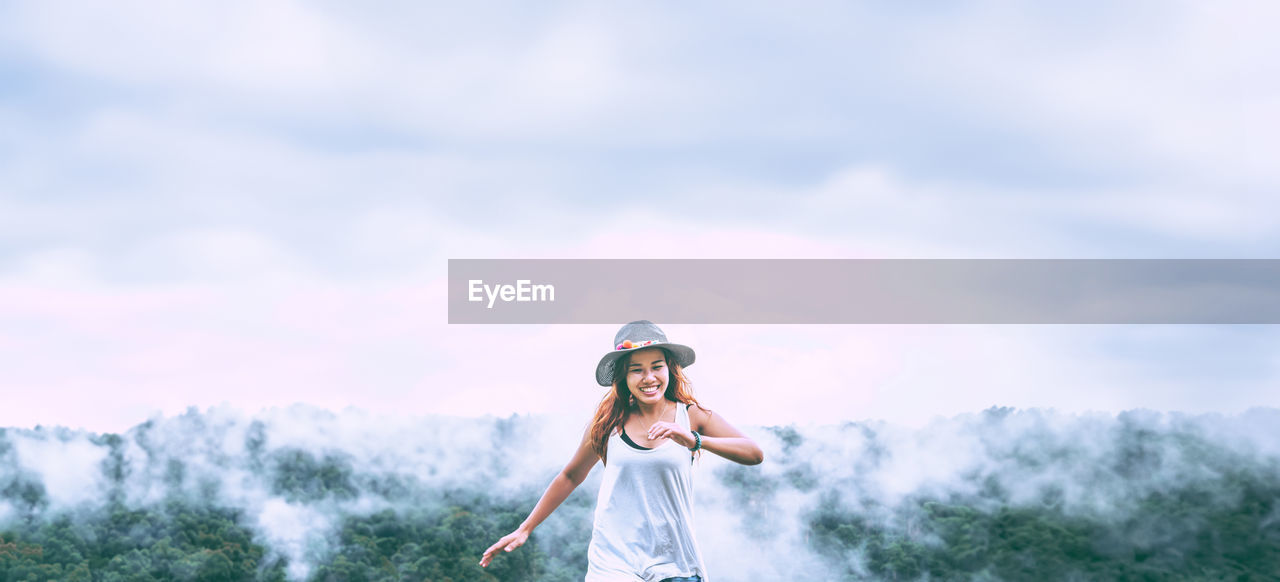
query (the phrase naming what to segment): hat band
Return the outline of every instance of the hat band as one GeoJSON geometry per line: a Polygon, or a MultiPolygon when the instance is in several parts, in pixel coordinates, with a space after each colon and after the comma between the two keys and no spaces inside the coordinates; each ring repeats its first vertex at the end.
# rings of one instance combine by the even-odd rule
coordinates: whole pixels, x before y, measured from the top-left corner
{"type": "Polygon", "coordinates": [[[626,340],[615,347],[615,351],[619,350],[630,349],[638,347],[641,347],[653,344],[665,343],[659,340],[648,340],[641,342],[633,342],[629,340],[626,340]]]}

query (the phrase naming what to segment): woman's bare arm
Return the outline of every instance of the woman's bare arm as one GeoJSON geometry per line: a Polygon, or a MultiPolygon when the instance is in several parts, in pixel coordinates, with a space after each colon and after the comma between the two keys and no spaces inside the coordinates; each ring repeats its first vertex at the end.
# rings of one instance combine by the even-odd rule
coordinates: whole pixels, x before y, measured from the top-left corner
{"type": "Polygon", "coordinates": [[[515,531],[505,536],[485,551],[479,564],[486,568],[500,549],[510,552],[526,542],[530,533],[552,513],[585,479],[595,464],[599,461],[599,457],[591,447],[589,427],[584,434],[583,439],[573,457],[563,470],[555,477],[530,514],[515,531]]]}
{"type": "MultiPolygon", "coordinates": [[[[721,417],[695,404],[689,408],[690,425],[692,430],[699,433],[702,448],[732,461],[746,465],[755,465],[763,462],[763,452],[753,440],[745,436],[721,417]]],[[[673,422],[655,422],[648,432],[649,439],[668,438],[687,448],[695,447],[696,441],[692,434],[673,422]]]]}
{"type": "Polygon", "coordinates": [[[735,462],[746,465],[760,464],[763,460],[763,451],[754,441],[741,433],[721,416],[695,404],[689,408],[691,424],[700,435],[703,449],[735,462]]]}

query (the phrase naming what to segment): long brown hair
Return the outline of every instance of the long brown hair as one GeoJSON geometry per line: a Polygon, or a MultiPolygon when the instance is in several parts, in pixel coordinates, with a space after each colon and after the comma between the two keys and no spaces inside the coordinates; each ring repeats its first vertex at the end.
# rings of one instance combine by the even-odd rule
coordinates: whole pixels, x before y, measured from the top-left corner
{"type": "MultiPolygon", "coordinates": [[[[603,396],[592,421],[590,431],[590,441],[593,449],[607,465],[607,442],[615,430],[620,430],[631,413],[636,410],[627,382],[628,369],[633,352],[622,356],[614,363],[612,388],[603,396]]],[[[668,369],[668,382],[664,395],[666,399],[678,403],[697,404],[697,400],[693,397],[691,386],[680,365],[674,361],[670,352],[664,348],[659,348],[663,353],[668,369]]]]}

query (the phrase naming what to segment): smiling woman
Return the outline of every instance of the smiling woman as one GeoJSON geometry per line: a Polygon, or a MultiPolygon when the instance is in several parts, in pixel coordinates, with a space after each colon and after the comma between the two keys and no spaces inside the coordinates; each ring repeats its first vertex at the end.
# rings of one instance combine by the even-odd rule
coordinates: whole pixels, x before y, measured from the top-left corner
{"type": "Polygon", "coordinates": [[[552,482],[525,522],[485,551],[479,564],[486,567],[500,550],[510,552],[524,544],[531,532],[563,502],[599,461],[605,464],[588,553],[587,582],[672,582],[709,580],[696,539],[692,513],[693,497],[691,464],[703,449],[747,466],[763,462],[761,448],[722,418],[697,404],[682,370],[693,363],[696,355],[690,347],[669,342],[659,327],[645,320],[624,325],[614,338],[613,349],[602,357],[595,372],[598,384],[612,388],[605,394],[573,458],[552,482]]]}

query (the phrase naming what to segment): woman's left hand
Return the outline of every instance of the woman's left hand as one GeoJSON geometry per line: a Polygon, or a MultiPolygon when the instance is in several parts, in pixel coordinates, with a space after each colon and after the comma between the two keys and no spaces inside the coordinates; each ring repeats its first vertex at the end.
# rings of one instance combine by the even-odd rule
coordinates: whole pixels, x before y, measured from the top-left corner
{"type": "Polygon", "coordinates": [[[692,432],[685,430],[675,423],[659,421],[649,428],[648,437],[651,441],[661,438],[669,438],[684,447],[689,448],[693,447],[695,443],[695,439],[692,432]]]}

